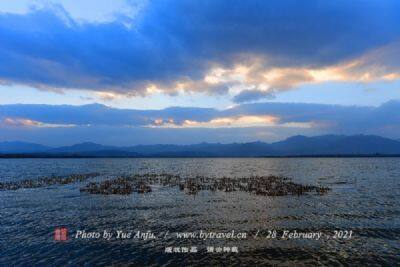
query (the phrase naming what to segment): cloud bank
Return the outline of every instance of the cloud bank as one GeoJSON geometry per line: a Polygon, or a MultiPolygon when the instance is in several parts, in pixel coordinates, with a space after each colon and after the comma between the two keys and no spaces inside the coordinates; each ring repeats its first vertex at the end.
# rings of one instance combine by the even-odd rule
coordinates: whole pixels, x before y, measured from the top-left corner
{"type": "Polygon", "coordinates": [[[182,92],[203,92],[207,94],[236,94],[233,100],[238,103],[247,102],[271,96],[279,91],[292,89],[301,84],[329,81],[352,81],[363,82],[400,79],[399,41],[400,35],[400,17],[397,12],[400,8],[399,1],[333,1],[314,0],[305,2],[293,1],[234,1],[230,0],[204,1],[156,1],[148,2],[134,17],[124,16],[100,23],[78,22],[60,5],[46,6],[40,9],[33,9],[25,14],[0,13],[0,83],[24,84],[43,90],[65,90],[72,89],[93,90],[100,93],[107,99],[116,95],[139,96],[160,92],[173,95],[182,92]]]}
{"type": "Polygon", "coordinates": [[[400,101],[390,101],[377,107],[370,107],[291,103],[260,103],[244,104],[223,110],[204,108],[182,108],[176,107],[159,110],[145,110],[117,109],[97,104],[80,106],[56,105],[0,105],[0,140],[12,140],[17,139],[40,142],[46,141],[53,145],[60,145],[86,141],[95,141],[106,144],[123,145],[137,144],[172,143],[223,142],[232,142],[253,141],[257,140],[268,141],[280,140],[291,135],[300,134],[312,135],[329,133],[334,134],[376,134],[392,138],[400,138],[400,101]]]}

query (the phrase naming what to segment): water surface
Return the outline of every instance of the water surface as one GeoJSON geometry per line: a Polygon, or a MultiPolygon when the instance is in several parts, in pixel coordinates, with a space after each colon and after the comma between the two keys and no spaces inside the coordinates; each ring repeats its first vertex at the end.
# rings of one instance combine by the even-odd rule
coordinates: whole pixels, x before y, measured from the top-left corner
{"type": "Polygon", "coordinates": [[[0,240],[0,265],[24,265],[29,266],[60,265],[107,265],[131,263],[137,265],[171,265],[252,264],[275,265],[348,265],[385,264],[393,266],[400,261],[400,158],[360,158],[216,159],[0,159],[0,182],[34,178],[51,175],[97,172],[103,174],[94,181],[135,173],[169,173],[189,177],[200,175],[215,177],[248,177],[254,175],[282,175],[292,178],[295,182],[331,187],[331,191],[324,196],[317,195],[270,197],[260,196],[239,192],[213,192],[203,191],[196,195],[185,195],[176,188],[154,187],[151,194],[134,194],[126,196],[111,195],[107,196],[80,193],[78,189],[88,182],[33,189],[21,189],[14,191],[0,191],[0,211],[1,217],[0,240]],[[151,231],[161,236],[155,240],[90,240],[70,239],[65,242],[54,242],[53,237],[54,226],[67,226],[71,234],[80,228],[89,231],[116,230],[151,231]],[[258,230],[263,234],[272,229],[279,231],[287,230],[331,232],[335,230],[352,230],[355,236],[349,240],[328,239],[314,240],[275,240],[253,237],[258,230]],[[215,231],[245,231],[251,235],[245,240],[178,240],[172,233],[200,230],[215,231]],[[200,252],[189,254],[166,254],[164,248],[168,246],[197,246],[200,252]],[[205,246],[238,246],[239,253],[210,254],[205,251],[205,246]]]}

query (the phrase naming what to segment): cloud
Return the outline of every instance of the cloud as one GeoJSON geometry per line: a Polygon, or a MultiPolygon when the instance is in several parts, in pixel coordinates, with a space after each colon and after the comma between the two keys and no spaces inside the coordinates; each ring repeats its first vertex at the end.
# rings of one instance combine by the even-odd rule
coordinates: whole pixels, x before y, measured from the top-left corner
{"type": "Polygon", "coordinates": [[[69,127],[73,127],[76,125],[70,124],[53,124],[45,123],[29,119],[21,118],[13,118],[7,117],[2,120],[4,121],[0,121],[0,127],[35,127],[50,128],[69,127]]]}
{"type": "MultiPolygon", "coordinates": [[[[7,132],[9,138],[23,130],[43,129],[51,137],[57,128],[63,129],[67,132],[71,131],[77,134],[84,132],[84,136],[91,136],[95,139],[106,138],[102,128],[107,132],[121,130],[115,137],[124,140],[132,140],[138,136],[131,133],[147,133],[139,140],[147,140],[146,143],[153,142],[176,140],[172,135],[187,134],[186,142],[219,140],[225,142],[221,135],[218,140],[212,137],[212,132],[223,133],[227,140],[237,138],[237,142],[250,139],[257,140],[261,138],[266,141],[273,139],[278,140],[293,134],[377,134],[388,137],[399,138],[400,126],[400,101],[392,100],[377,107],[369,106],[352,106],[294,103],[259,103],[243,104],[222,110],[207,108],[185,107],[175,107],[158,110],[148,110],[118,109],[96,104],[80,106],[57,105],[0,105],[0,123],[5,137],[7,132]],[[162,136],[164,132],[168,132],[170,137],[162,136]],[[188,133],[194,134],[191,140],[188,133]]],[[[66,134],[60,138],[60,142],[67,142],[73,138],[66,134]]],[[[80,137],[75,135],[74,140],[80,137]]]]}
{"type": "Polygon", "coordinates": [[[291,68],[265,68],[259,67],[244,71],[240,71],[232,70],[232,72],[239,72],[244,73],[242,79],[244,84],[251,85],[255,85],[262,89],[243,90],[233,97],[233,101],[237,103],[249,102],[265,98],[273,98],[275,93],[281,91],[288,90],[300,85],[311,83],[332,82],[332,81],[341,82],[348,82],[367,83],[377,81],[391,81],[400,79],[400,59],[398,55],[400,54],[400,40],[388,45],[369,51],[360,57],[337,64],[324,67],[314,68],[305,67],[291,68]]]}
{"type": "Polygon", "coordinates": [[[120,19],[124,18],[127,20],[133,20],[138,11],[146,4],[146,1],[126,0],[89,0],[81,1],[78,5],[75,1],[65,0],[47,0],[43,1],[21,0],[9,2],[0,1],[0,12],[4,13],[21,14],[26,14],[34,10],[39,10],[45,8],[54,10],[55,13],[61,9],[65,9],[75,21],[81,22],[102,23],[111,22],[118,18],[120,19]]]}
{"type": "Polygon", "coordinates": [[[337,1],[330,3],[320,0],[308,1],[300,4],[296,1],[149,1],[127,24],[126,15],[99,23],[80,22],[59,4],[56,9],[50,6],[31,10],[25,14],[0,13],[0,80],[9,83],[26,84],[42,90],[66,90],[71,89],[92,90],[107,94],[139,96],[160,92],[173,95],[182,92],[200,91],[209,94],[225,94],[238,91],[237,101],[254,100],[257,92],[253,92],[253,98],[246,99],[250,92],[240,92],[237,86],[241,85],[245,89],[258,87],[258,96],[291,89],[302,83],[322,82],[327,80],[364,81],[399,78],[399,53],[387,53],[397,47],[396,43],[400,36],[400,18],[396,12],[400,6],[399,1],[337,1]]]}
{"type": "Polygon", "coordinates": [[[98,92],[95,94],[99,97],[98,98],[104,101],[111,101],[116,99],[120,97],[120,95],[112,92],[98,92]]]}
{"type": "Polygon", "coordinates": [[[39,126],[40,124],[40,122],[35,121],[28,119],[20,119],[6,118],[3,120],[3,124],[5,125],[12,126],[39,126]]]}
{"type": "Polygon", "coordinates": [[[273,99],[275,97],[274,96],[271,91],[266,91],[255,89],[249,89],[241,91],[239,94],[238,94],[234,96],[233,101],[233,102],[237,103],[248,102],[265,98],[273,99]]]}
{"type": "Polygon", "coordinates": [[[178,124],[175,123],[174,119],[169,119],[165,121],[162,119],[156,119],[152,125],[148,125],[151,127],[155,127],[178,128],[212,128],[231,127],[235,128],[265,126],[275,126],[279,120],[279,118],[273,116],[265,115],[252,116],[242,115],[244,116],[226,117],[217,117],[207,121],[183,120],[183,122],[178,124]]]}
{"type": "Polygon", "coordinates": [[[262,127],[282,127],[305,128],[311,128],[318,125],[316,123],[310,122],[287,122],[281,123],[279,117],[268,115],[242,115],[244,116],[228,117],[217,117],[211,120],[203,122],[203,121],[184,120],[181,124],[175,124],[172,118],[165,122],[160,119],[155,121],[155,123],[150,127],[159,127],[159,126],[167,128],[239,128],[262,127]]]}

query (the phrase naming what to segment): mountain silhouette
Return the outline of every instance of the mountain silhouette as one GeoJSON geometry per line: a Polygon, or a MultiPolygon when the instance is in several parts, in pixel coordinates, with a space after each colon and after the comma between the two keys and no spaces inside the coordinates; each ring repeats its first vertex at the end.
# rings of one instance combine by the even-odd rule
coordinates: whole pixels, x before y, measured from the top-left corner
{"type": "Polygon", "coordinates": [[[281,156],[341,156],[364,155],[400,155],[400,141],[390,139],[373,135],[354,135],[350,136],[342,135],[325,135],[310,137],[298,135],[282,141],[270,143],[260,142],[236,143],[227,144],[215,143],[204,143],[189,145],[173,145],[169,144],[128,146],[124,147],[109,146],[88,142],[55,148],[51,148],[38,144],[19,142],[0,142],[0,154],[6,155],[21,154],[29,156],[61,157],[63,156],[80,157],[258,157],[281,156]]]}

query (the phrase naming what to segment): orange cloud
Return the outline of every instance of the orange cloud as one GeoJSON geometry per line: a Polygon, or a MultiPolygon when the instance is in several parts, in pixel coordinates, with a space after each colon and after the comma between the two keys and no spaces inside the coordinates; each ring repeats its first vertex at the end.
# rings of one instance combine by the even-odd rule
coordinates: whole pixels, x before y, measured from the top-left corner
{"type": "Polygon", "coordinates": [[[73,127],[76,125],[70,124],[53,124],[45,123],[24,118],[12,118],[8,117],[3,119],[3,123],[1,123],[5,126],[14,127],[37,127],[48,128],[67,127],[73,127]]]}
{"type": "Polygon", "coordinates": [[[400,52],[400,41],[370,51],[360,57],[351,59],[337,64],[324,67],[277,67],[270,64],[267,57],[247,55],[245,60],[241,59],[245,63],[239,63],[230,68],[223,68],[219,66],[215,66],[211,68],[202,80],[197,81],[187,80],[183,82],[178,82],[167,90],[171,91],[175,89],[181,92],[188,91],[202,91],[213,92],[217,88],[228,87],[230,94],[238,94],[244,90],[253,89],[263,92],[278,92],[293,89],[299,85],[334,81],[345,82],[359,82],[366,83],[378,81],[390,81],[400,79],[400,63],[395,60],[400,52]]]}
{"type": "Polygon", "coordinates": [[[314,127],[314,123],[304,122],[290,122],[280,123],[280,118],[276,116],[268,115],[241,115],[243,116],[223,117],[218,117],[207,121],[185,120],[181,123],[175,123],[172,119],[167,120],[159,119],[154,120],[152,124],[147,127],[178,128],[232,128],[255,127],[277,126],[284,127],[309,128],[314,127]]]}

